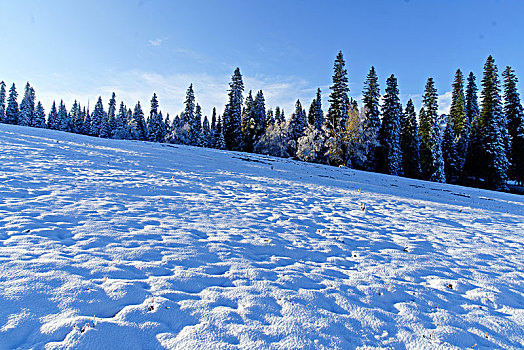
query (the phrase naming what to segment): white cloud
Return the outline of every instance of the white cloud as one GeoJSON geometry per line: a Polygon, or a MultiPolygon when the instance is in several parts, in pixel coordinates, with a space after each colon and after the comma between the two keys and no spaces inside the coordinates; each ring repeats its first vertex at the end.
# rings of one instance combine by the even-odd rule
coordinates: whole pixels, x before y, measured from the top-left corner
{"type": "Polygon", "coordinates": [[[156,38],[158,39],[153,39],[149,40],[149,46],[151,46],[155,47],[159,46],[168,39],[166,38],[156,38]]]}
{"type": "Polygon", "coordinates": [[[449,114],[450,107],[451,103],[452,92],[448,91],[438,97],[439,113],[440,114],[449,114]]]}

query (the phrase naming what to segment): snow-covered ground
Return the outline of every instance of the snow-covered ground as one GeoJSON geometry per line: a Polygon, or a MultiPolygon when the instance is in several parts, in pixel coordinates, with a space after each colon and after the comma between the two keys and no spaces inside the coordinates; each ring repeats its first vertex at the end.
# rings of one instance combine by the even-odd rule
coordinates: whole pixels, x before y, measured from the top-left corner
{"type": "Polygon", "coordinates": [[[255,155],[171,145],[99,139],[47,130],[0,125],[0,349],[174,349],[336,349],[371,348],[524,349],[524,200],[521,196],[433,183],[255,155]]]}

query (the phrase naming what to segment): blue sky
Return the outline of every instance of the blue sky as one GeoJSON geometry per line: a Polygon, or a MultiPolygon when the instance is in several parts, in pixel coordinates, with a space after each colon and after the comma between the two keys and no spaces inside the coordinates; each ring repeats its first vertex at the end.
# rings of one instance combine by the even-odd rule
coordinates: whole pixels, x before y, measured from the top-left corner
{"type": "Polygon", "coordinates": [[[1,0],[0,23],[0,79],[9,84],[15,82],[20,93],[27,80],[36,88],[37,98],[44,102],[47,111],[53,99],[63,98],[69,107],[75,98],[92,105],[100,94],[106,104],[112,91],[130,107],[139,99],[147,106],[154,91],[159,95],[161,109],[173,115],[181,110],[186,88],[190,83],[194,84],[197,101],[202,105],[204,113],[209,115],[214,105],[221,114],[226,98],[227,85],[235,66],[240,67],[247,89],[263,89],[268,106],[282,105],[289,116],[297,97],[308,107],[317,87],[322,88],[324,101],[328,97],[333,61],[337,52],[342,50],[346,59],[352,97],[358,98],[361,94],[364,79],[371,65],[375,66],[383,89],[387,77],[393,73],[397,76],[403,103],[412,96],[418,105],[428,76],[434,77],[441,100],[441,110],[446,111],[454,73],[458,67],[466,73],[473,71],[480,82],[483,63],[489,54],[493,55],[501,72],[506,65],[511,65],[520,77],[524,71],[524,1],[439,0],[300,1],[296,0],[264,1],[162,1],[158,0],[84,1],[21,1],[1,0]]]}

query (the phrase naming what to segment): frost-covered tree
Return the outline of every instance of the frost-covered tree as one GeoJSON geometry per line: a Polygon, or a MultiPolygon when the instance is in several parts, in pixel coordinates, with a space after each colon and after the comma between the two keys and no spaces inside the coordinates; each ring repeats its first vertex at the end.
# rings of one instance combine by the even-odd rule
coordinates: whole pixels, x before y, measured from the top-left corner
{"type": "Polygon", "coordinates": [[[12,86],[9,91],[9,96],[7,102],[7,106],[5,114],[5,123],[10,124],[18,124],[19,120],[19,108],[17,100],[18,96],[18,93],[17,93],[15,84],[13,82],[12,86]]]}
{"type": "Polygon", "coordinates": [[[192,139],[190,144],[195,146],[199,146],[201,143],[200,134],[201,136],[202,124],[202,113],[201,108],[199,104],[196,104],[194,117],[191,123],[191,135],[192,139]]]}
{"type": "Polygon", "coordinates": [[[267,116],[265,102],[265,98],[262,90],[259,90],[256,95],[254,100],[253,107],[254,132],[254,142],[258,141],[265,129],[267,116]]]}
{"type": "Polygon", "coordinates": [[[31,87],[29,82],[27,82],[25,88],[24,96],[20,105],[19,122],[18,124],[24,126],[32,126],[35,110],[35,90],[31,87]]]}
{"type": "Polygon", "coordinates": [[[108,113],[107,111],[108,118],[108,122],[111,134],[111,135],[115,135],[115,130],[117,126],[116,123],[116,104],[117,104],[116,100],[116,96],[115,92],[113,92],[108,105],[108,113]]]}
{"type": "Polygon", "coordinates": [[[286,124],[281,122],[276,122],[267,128],[262,136],[254,146],[255,153],[268,155],[286,158],[294,155],[296,151],[296,142],[290,138],[286,124]]]}
{"type": "Polygon", "coordinates": [[[31,126],[39,128],[46,128],[45,111],[43,106],[41,102],[39,100],[36,106],[35,111],[35,112],[32,124],[31,126]]]}
{"type": "Polygon", "coordinates": [[[5,85],[4,81],[1,81],[0,84],[0,123],[5,123],[6,121],[5,109],[6,97],[6,92],[5,85]]]}
{"type": "Polygon", "coordinates": [[[379,144],[377,152],[377,170],[384,173],[394,175],[402,175],[402,157],[400,145],[402,111],[402,107],[400,103],[397,80],[392,74],[387,80],[385,94],[383,98],[382,113],[382,121],[378,136],[379,144]]]}
{"type": "Polygon", "coordinates": [[[69,113],[71,117],[72,125],[72,132],[76,133],[80,133],[83,128],[84,117],[83,117],[80,104],[79,104],[76,99],[73,104],[69,113]]]}
{"type": "Polygon", "coordinates": [[[94,136],[94,130],[92,120],[92,115],[89,110],[90,109],[85,110],[85,106],[84,108],[83,115],[84,115],[83,132],[81,132],[85,135],[94,136]]]}
{"type": "Polygon", "coordinates": [[[444,135],[442,145],[442,149],[444,161],[445,169],[446,183],[457,183],[459,179],[460,173],[460,160],[458,154],[458,145],[456,142],[455,129],[454,120],[451,115],[446,117],[446,126],[444,131],[444,135]]]}
{"type": "Polygon", "coordinates": [[[311,103],[308,115],[308,124],[311,125],[317,129],[320,130],[324,121],[324,117],[322,109],[321,91],[318,87],[315,99],[313,99],[312,103],[311,103]]]}
{"type": "Polygon", "coordinates": [[[242,127],[241,125],[242,109],[244,84],[243,83],[242,76],[238,67],[237,67],[234,72],[232,79],[229,85],[230,87],[228,91],[228,102],[225,107],[223,115],[223,131],[226,147],[230,150],[240,150],[242,146],[242,127]]]}
{"type": "Polygon", "coordinates": [[[348,85],[347,71],[345,68],[345,62],[341,50],[337,55],[334,65],[334,73],[332,77],[333,84],[330,88],[331,92],[329,100],[330,104],[327,120],[329,127],[333,130],[335,134],[339,131],[339,129],[344,127],[348,112],[348,94],[349,90],[348,85]]]}
{"type": "Polygon", "coordinates": [[[372,66],[367,76],[363,91],[363,107],[364,119],[362,123],[362,141],[366,150],[365,170],[371,171],[375,169],[376,160],[375,157],[376,148],[379,146],[378,137],[381,124],[380,115],[380,90],[378,81],[378,77],[373,66],[372,66]]]}
{"type": "Polygon", "coordinates": [[[308,162],[321,163],[326,163],[326,155],[327,151],[326,144],[328,138],[325,131],[322,127],[317,128],[314,123],[308,123],[308,126],[305,131],[302,137],[298,139],[296,156],[301,160],[308,162]]]}
{"type": "Polygon", "coordinates": [[[297,100],[295,106],[295,110],[293,114],[292,114],[288,123],[288,131],[289,135],[292,140],[296,141],[305,134],[304,133],[307,123],[307,117],[305,111],[302,107],[300,100],[297,100]]]}
{"type": "Polygon", "coordinates": [[[54,100],[48,116],[47,121],[47,126],[49,129],[58,130],[60,125],[59,121],[58,114],[55,101],[54,100]]]}
{"type": "Polygon", "coordinates": [[[106,130],[107,121],[106,114],[104,110],[103,104],[101,96],[99,96],[91,117],[92,118],[92,122],[91,135],[99,137],[104,137],[106,130]]]}
{"type": "Polygon", "coordinates": [[[60,131],[71,132],[72,130],[72,122],[70,114],[68,112],[63,100],[61,100],[58,110],[59,129],[60,131]]]}
{"type": "Polygon", "coordinates": [[[402,167],[404,176],[412,178],[420,178],[420,141],[415,109],[414,105],[411,99],[406,103],[400,140],[402,159],[402,167]]]}
{"type": "Polygon", "coordinates": [[[507,66],[502,75],[504,79],[504,114],[506,115],[510,145],[508,152],[508,157],[511,162],[508,173],[511,179],[518,181],[520,183],[524,183],[524,113],[517,87],[518,80],[513,69],[507,66]]]}
{"type": "Polygon", "coordinates": [[[114,121],[114,127],[112,131],[113,134],[112,137],[118,139],[131,139],[131,131],[128,126],[127,117],[127,108],[122,100],[119,109],[118,114],[116,114],[114,121]]]}
{"type": "Polygon", "coordinates": [[[508,162],[506,154],[507,140],[507,129],[506,120],[502,108],[502,104],[500,96],[500,83],[498,77],[497,67],[491,54],[485,63],[484,68],[482,83],[483,88],[481,94],[482,101],[481,108],[480,119],[483,131],[482,144],[482,157],[484,165],[482,175],[488,187],[494,189],[505,189],[507,176],[508,162]]]}
{"type": "Polygon", "coordinates": [[[159,107],[158,98],[155,92],[151,100],[151,104],[150,113],[147,119],[147,140],[153,142],[162,142],[162,126],[160,122],[158,107],[159,107]]]}
{"type": "Polygon", "coordinates": [[[424,108],[419,115],[420,119],[421,151],[421,162],[422,178],[437,182],[445,182],[444,162],[442,153],[441,142],[441,126],[439,122],[438,111],[438,95],[432,78],[428,78],[425,89],[425,93],[423,97],[423,102],[424,108]]]}
{"type": "Polygon", "coordinates": [[[138,101],[134,108],[133,113],[133,130],[134,128],[133,134],[137,140],[146,140],[147,138],[147,128],[145,120],[145,117],[139,101],[138,101]]]}

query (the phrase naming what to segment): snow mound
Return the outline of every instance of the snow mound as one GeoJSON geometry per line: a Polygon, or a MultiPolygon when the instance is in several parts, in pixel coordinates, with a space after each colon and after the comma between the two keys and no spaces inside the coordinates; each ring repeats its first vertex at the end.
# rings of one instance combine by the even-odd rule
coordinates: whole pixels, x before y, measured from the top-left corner
{"type": "Polygon", "coordinates": [[[521,196],[324,166],[262,156],[173,145],[100,139],[46,130],[0,124],[0,349],[334,349],[373,348],[524,349],[524,204],[521,196]]]}

